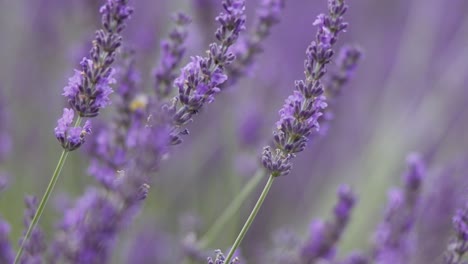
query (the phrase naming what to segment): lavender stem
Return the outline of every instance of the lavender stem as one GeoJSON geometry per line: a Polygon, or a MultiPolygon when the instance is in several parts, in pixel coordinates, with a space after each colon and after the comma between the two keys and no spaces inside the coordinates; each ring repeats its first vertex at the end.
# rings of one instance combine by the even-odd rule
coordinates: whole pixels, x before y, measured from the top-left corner
{"type": "MultiPolygon", "coordinates": [[[[24,249],[24,247],[37,223],[38,223],[50,196],[57,182],[63,167],[70,151],[63,149],[55,169],[50,181],[34,215],[34,216],[21,243],[21,245],[15,257],[14,264],[18,263],[20,259],[24,249]]],[[[79,115],[75,123],[75,127],[79,126],[81,122],[81,118],[79,115]]]]}
{"type": "Polygon", "coordinates": [[[228,221],[234,217],[246,200],[250,195],[256,188],[265,174],[264,168],[259,168],[254,175],[245,185],[240,192],[225,209],[222,214],[200,240],[198,244],[200,248],[205,248],[210,245],[213,240],[228,221]]]}
{"type": "Polygon", "coordinates": [[[262,192],[255,205],[245,223],[235,241],[228,254],[224,263],[231,263],[231,259],[232,259],[235,252],[239,246],[248,230],[253,222],[263,203],[276,177],[274,175],[270,174],[269,178],[262,192]]]}

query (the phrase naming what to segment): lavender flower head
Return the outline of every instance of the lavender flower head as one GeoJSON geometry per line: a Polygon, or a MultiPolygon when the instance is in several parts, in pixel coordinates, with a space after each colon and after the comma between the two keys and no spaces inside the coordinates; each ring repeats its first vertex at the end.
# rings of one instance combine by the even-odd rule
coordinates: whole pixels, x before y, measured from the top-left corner
{"type": "Polygon", "coordinates": [[[72,151],[80,147],[85,141],[85,136],[91,133],[91,124],[88,119],[83,127],[77,126],[72,125],[74,118],[74,111],[71,109],[64,108],[63,114],[61,118],[57,122],[57,126],[54,131],[56,137],[61,144],[64,149],[68,151],[72,151]]]}
{"type": "Polygon", "coordinates": [[[333,219],[327,222],[321,221],[314,221],[311,230],[311,235],[307,242],[302,246],[301,253],[301,257],[302,263],[313,263],[320,259],[333,260],[336,252],[336,246],[341,236],[349,221],[351,211],[354,205],[356,198],[349,186],[344,185],[339,188],[337,195],[338,195],[338,201],[333,210],[333,219]]]}
{"type": "Polygon", "coordinates": [[[109,86],[115,82],[113,77],[114,71],[110,66],[114,62],[117,49],[121,46],[122,38],[120,34],[125,27],[125,20],[128,19],[133,11],[127,4],[128,0],[108,0],[106,4],[101,7],[100,12],[102,15],[102,24],[103,28],[97,31],[95,40],[93,41],[93,45],[88,58],[83,58],[80,64],[81,70],[79,71],[75,70],[75,75],[69,80],[69,84],[64,89],[63,95],[67,97],[72,108],[78,112],[81,117],[93,117],[98,115],[100,109],[110,104],[110,100],[108,96],[112,93],[112,88],[109,86]]]}
{"type": "Polygon", "coordinates": [[[186,65],[182,70],[181,75],[175,80],[174,84],[178,89],[179,95],[174,98],[172,104],[168,109],[173,119],[174,130],[171,134],[173,144],[177,144],[181,142],[180,136],[188,133],[184,126],[191,121],[192,117],[199,112],[205,103],[211,103],[214,99],[214,95],[220,91],[220,85],[227,81],[226,66],[234,62],[235,56],[229,49],[239,37],[240,32],[244,30],[245,18],[245,0],[223,0],[222,3],[224,10],[216,19],[220,24],[215,34],[217,42],[210,44],[206,57],[195,56],[191,58],[191,62],[186,65]]]}
{"type": "Polygon", "coordinates": [[[426,172],[425,165],[421,157],[417,154],[412,154],[407,158],[408,168],[407,172],[403,175],[404,189],[395,189],[390,192],[388,204],[384,215],[384,219],[379,226],[375,237],[374,258],[377,263],[407,263],[409,260],[409,253],[411,246],[409,236],[414,224],[421,190],[421,184],[426,172]]]}
{"type": "Polygon", "coordinates": [[[275,177],[289,174],[292,166],[291,159],[299,152],[304,150],[309,137],[313,132],[319,130],[319,125],[318,120],[327,105],[323,94],[324,90],[321,80],[326,71],[325,67],[330,61],[333,54],[332,45],[336,42],[338,33],[345,30],[347,26],[342,17],[348,7],[340,0],[329,0],[329,15],[320,14],[314,23],[318,28],[316,38],[308,47],[306,53],[306,59],[304,63],[305,69],[305,80],[300,80],[295,82],[295,90],[293,94],[287,98],[283,107],[279,112],[280,116],[280,120],[276,123],[276,129],[274,132],[274,139],[275,151],[269,145],[263,149],[262,162],[265,168],[275,177]]]}
{"type": "MultiPolygon", "coordinates": [[[[46,248],[45,240],[43,231],[37,227],[33,230],[29,239],[26,243],[24,247],[24,253],[21,258],[20,261],[21,264],[39,264],[44,263],[43,259],[46,248]]],[[[26,207],[24,219],[24,224],[26,228],[30,225],[38,206],[38,201],[36,197],[32,196],[27,196],[25,200],[26,207]]]]}
{"type": "Polygon", "coordinates": [[[0,263],[13,263],[14,257],[14,253],[13,249],[9,240],[10,227],[7,222],[6,222],[1,219],[0,220],[0,263]]]}
{"type": "Polygon", "coordinates": [[[229,79],[221,88],[235,84],[239,78],[247,74],[254,62],[255,56],[263,51],[262,42],[269,36],[272,27],[280,22],[280,17],[281,13],[284,8],[284,0],[262,0],[259,7],[256,12],[256,19],[253,26],[253,31],[246,37],[240,39],[233,48],[236,58],[236,62],[227,67],[229,79]]]}
{"type": "Polygon", "coordinates": [[[177,73],[175,72],[181,62],[186,50],[185,43],[188,36],[187,26],[191,23],[191,18],[182,13],[177,13],[173,18],[176,26],[169,34],[169,39],[161,41],[161,56],[158,68],[155,71],[155,91],[159,99],[165,98],[170,95],[173,82],[177,77],[177,73]]]}
{"type": "Polygon", "coordinates": [[[350,79],[353,75],[358,63],[362,56],[363,52],[359,47],[351,45],[346,45],[341,48],[336,61],[337,70],[330,74],[325,88],[327,96],[331,98],[335,98],[339,96],[343,87],[350,79]]]}
{"type": "Polygon", "coordinates": [[[452,240],[449,244],[444,256],[444,262],[442,263],[448,264],[452,264],[467,263],[462,261],[463,256],[468,250],[468,203],[466,203],[463,209],[458,209],[455,214],[452,220],[455,233],[455,235],[452,240]]]}
{"type": "Polygon", "coordinates": [[[79,147],[84,141],[84,135],[90,132],[90,124],[88,121],[83,128],[79,127],[78,121],[74,128],[70,127],[73,122],[74,115],[74,111],[78,112],[80,117],[94,117],[98,115],[100,109],[110,104],[109,96],[112,92],[110,85],[116,81],[113,79],[114,69],[110,67],[115,59],[117,49],[121,46],[122,38],[120,34],[125,27],[125,20],[130,17],[132,10],[127,4],[128,0],[109,0],[99,9],[102,16],[102,29],[98,30],[91,50],[88,58],[83,58],[80,64],[82,70],[75,70],[75,74],[69,79],[69,83],[64,89],[63,95],[67,98],[72,109],[65,109],[62,118],[58,119],[58,124],[55,130],[55,135],[65,150],[70,151],[79,147]]]}

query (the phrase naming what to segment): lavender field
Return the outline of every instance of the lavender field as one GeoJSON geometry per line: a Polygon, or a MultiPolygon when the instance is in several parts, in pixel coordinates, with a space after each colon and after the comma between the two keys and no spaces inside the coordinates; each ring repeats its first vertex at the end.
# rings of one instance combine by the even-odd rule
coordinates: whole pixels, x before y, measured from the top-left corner
{"type": "Polygon", "coordinates": [[[383,264],[468,263],[468,189],[468,1],[462,0],[101,0],[0,0],[0,264],[103,264],[107,263],[168,264],[231,264],[383,264]]]}

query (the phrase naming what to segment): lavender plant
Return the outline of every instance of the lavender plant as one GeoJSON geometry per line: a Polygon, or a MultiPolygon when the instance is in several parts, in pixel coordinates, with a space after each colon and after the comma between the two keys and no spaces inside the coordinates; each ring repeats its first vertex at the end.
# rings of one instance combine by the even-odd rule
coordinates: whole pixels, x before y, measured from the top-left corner
{"type": "Polygon", "coordinates": [[[336,252],[336,246],[349,221],[351,211],[354,205],[356,199],[349,186],[343,185],[338,189],[338,202],[335,206],[333,212],[333,219],[326,222],[319,220],[313,222],[310,231],[311,235],[301,248],[301,263],[315,263],[321,259],[330,261],[334,259],[336,252]]]}
{"type": "Polygon", "coordinates": [[[322,110],[326,107],[325,98],[323,95],[323,87],[320,81],[326,71],[325,67],[330,61],[333,54],[332,45],[336,43],[337,39],[338,33],[346,29],[347,25],[343,20],[343,16],[347,9],[344,1],[339,0],[335,1],[330,1],[328,7],[329,15],[320,14],[314,24],[319,26],[315,41],[311,43],[306,52],[306,59],[304,64],[306,80],[296,81],[294,94],[289,96],[280,112],[280,119],[277,123],[277,129],[274,133],[275,152],[273,154],[270,146],[264,148],[262,159],[263,165],[270,174],[267,182],[257,202],[239,234],[226,258],[226,262],[230,262],[235,251],[239,246],[242,240],[253,221],[268,193],[276,177],[288,175],[292,166],[291,161],[295,154],[304,150],[309,137],[313,131],[319,129],[318,119],[322,114],[322,110]]]}
{"type": "Polygon", "coordinates": [[[420,199],[421,185],[426,173],[425,165],[421,157],[416,154],[412,154],[407,158],[408,166],[408,171],[403,175],[404,186],[403,190],[398,189],[392,190],[389,194],[389,199],[382,223],[380,223],[375,236],[374,259],[377,263],[404,263],[410,261],[410,251],[412,247],[410,239],[410,235],[414,225],[417,208],[420,199]]]}
{"type": "Polygon", "coordinates": [[[65,108],[62,116],[57,122],[57,126],[54,131],[56,137],[62,146],[63,150],[58,163],[43,197],[30,223],[15,259],[15,264],[20,260],[23,250],[41,215],[60,174],[62,168],[70,151],[74,150],[81,146],[84,142],[85,136],[91,132],[91,125],[89,120],[86,121],[83,127],[80,128],[81,118],[86,117],[94,117],[98,115],[100,109],[110,104],[109,96],[112,91],[110,85],[114,82],[113,75],[114,70],[110,67],[115,59],[117,49],[121,46],[122,37],[119,35],[125,27],[125,21],[130,17],[132,10],[128,5],[128,0],[108,0],[106,4],[101,7],[100,12],[102,15],[102,29],[98,30],[91,50],[88,58],[84,58],[80,63],[81,71],[75,70],[75,75],[69,79],[69,83],[64,89],[63,95],[68,98],[68,101],[72,109],[65,108]],[[74,119],[75,111],[79,114],[73,127],[72,126],[74,119]]]}
{"type": "Polygon", "coordinates": [[[18,190],[31,182],[22,175],[38,175],[34,181],[40,185],[42,170],[48,169],[43,159],[50,151],[50,143],[40,135],[49,122],[37,122],[37,116],[49,116],[44,104],[54,107],[59,103],[47,89],[27,89],[31,87],[53,87],[63,68],[61,55],[70,57],[68,45],[75,46],[81,27],[100,22],[81,15],[99,7],[99,3],[52,0],[30,6],[20,1],[0,2],[0,33],[3,37],[0,52],[0,81],[7,92],[0,91],[0,263],[187,263],[243,263],[244,259],[250,263],[417,263],[466,263],[467,204],[455,211],[467,187],[465,159],[459,168],[443,172],[436,182],[428,176],[439,170],[440,160],[456,161],[454,150],[464,152],[466,124],[462,119],[466,111],[463,103],[467,48],[462,40],[468,24],[462,16],[468,5],[464,3],[429,1],[423,5],[415,0],[402,3],[357,3],[350,19],[356,27],[347,42],[360,38],[370,59],[364,66],[365,79],[348,94],[346,88],[362,56],[361,48],[345,44],[333,60],[339,34],[347,29],[343,16],[348,11],[344,0],[328,0],[328,12],[318,16],[314,23],[318,31],[306,52],[303,80],[296,81],[294,91],[285,101],[271,139],[259,159],[239,155],[261,143],[263,124],[270,121],[270,109],[278,96],[284,97],[284,82],[296,77],[297,45],[310,38],[307,27],[298,27],[299,19],[309,15],[313,2],[289,1],[285,10],[285,0],[259,0],[247,3],[243,0],[195,0],[194,27],[188,27],[192,19],[179,11],[168,25],[168,34],[156,51],[151,50],[161,28],[169,9],[183,7],[180,1],[136,1],[134,9],[139,11],[122,41],[122,35],[132,11],[127,0],[107,0],[101,10],[101,27],[94,37],[89,54],[82,60],[62,93],[69,101],[57,123],[54,134],[62,148],[62,153],[42,200],[29,196],[25,198],[24,229],[21,234],[20,205],[24,193],[18,190]],[[380,205],[386,176],[393,176],[401,155],[410,149],[430,149],[427,155],[409,157],[402,188],[390,190],[388,203],[369,250],[365,248],[365,231],[353,225],[378,220],[372,217],[380,205]],[[352,181],[373,176],[377,180],[366,185],[354,184],[365,202],[354,208],[356,195],[345,185],[339,189],[337,202],[329,219],[314,221],[302,240],[294,230],[309,223],[303,211],[323,209],[331,186],[335,186],[338,176],[352,181]],[[66,177],[67,192],[51,203],[59,210],[40,221],[60,219],[56,225],[37,226],[70,152],[84,150],[69,170],[77,175],[87,168],[91,178],[66,177]],[[268,172],[268,181],[238,235],[243,206],[250,206],[249,198],[268,172]],[[263,204],[276,179],[292,172],[294,161],[294,175],[279,188],[290,192],[273,194],[274,202],[263,204]],[[199,216],[197,224],[179,224],[173,220],[188,212],[199,216]],[[215,29],[215,39],[203,56],[184,57],[198,52],[200,43],[211,43],[210,36],[215,29]],[[201,135],[180,145],[190,129],[201,135]],[[211,113],[192,122],[216,98],[217,103],[210,106],[211,113]],[[234,194],[228,206],[222,209],[220,197],[234,194]],[[278,232],[278,223],[292,226],[292,233],[278,232]],[[231,238],[237,236],[226,255],[212,247],[226,249],[231,238]],[[241,188],[242,176],[256,170],[255,174],[241,188]],[[445,23],[443,32],[436,31],[439,14],[445,23]],[[273,42],[267,41],[277,24],[280,28],[273,42]],[[158,54],[154,69],[149,68],[151,54],[158,54]],[[27,29],[20,28],[25,16],[32,23],[27,29]],[[17,235],[20,241],[17,253],[11,243],[17,235]],[[246,13],[255,14],[251,26],[246,21],[246,13]],[[11,157],[20,157],[20,162],[7,164],[11,157]],[[305,147],[314,142],[313,155],[305,147]],[[272,246],[267,239],[277,232],[272,246]],[[328,131],[332,120],[337,129],[328,131]],[[215,20],[216,8],[223,8],[215,20]],[[267,55],[264,61],[259,55],[265,51],[267,55]],[[252,234],[243,241],[248,229],[252,234]],[[207,229],[199,239],[196,234],[207,229]],[[39,113],[30,118],[31,110],[39,113]],[[261,207],[264,214],[256,217],[261,207]],[[448,70],[438,68],[449,64],[448,70]],[[257,10],[247,10],[257,4],[257,10]]]}

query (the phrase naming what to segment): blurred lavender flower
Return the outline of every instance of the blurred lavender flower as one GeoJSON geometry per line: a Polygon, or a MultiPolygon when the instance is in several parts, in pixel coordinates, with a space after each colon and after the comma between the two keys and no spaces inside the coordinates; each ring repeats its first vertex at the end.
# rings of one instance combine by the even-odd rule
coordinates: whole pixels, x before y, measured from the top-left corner
{"type": "Polygon", "coordinates": [[[408,170],[403,176],[404,186],[403,190],[398,189],[392,190],[389,194],[389,201],[384,216],[384,220],[380,224],[376,232],[374,250],[374,258],[377,263],[409,263],[411,247],[409,236],[416,218],[417,209],[421,188],[422,181],[426,173],[425,165],[421,157],[415,153],[407,157],[408,170]]]}
{"type": "MultiPolygon", "coordinates": [[[[354,72],[362,56],[362,51],[359,47],[351,45],[346,45],[341,48],[336,60],[335,59],[336,68],[332,70],[329,74],[325,75],[324,86],[326,96],[329,104],[333,105],[342,92],[343,87],[347,84],[354,74],[354,72]]],[[[333,107],[327,107],[323,114],[323,119],[324,119],[321,123],[321,129],[320,134],[325,135],[329,128],[329,123],[333,118],[333,107]]]]}
{"type": "Polygon", "coordinates": [[[214,95],[220,91],[219,86],[225,82],[228,78],[225,68],[234,61],[235,55],[229,49],[237,40],[241,31],[244,30],[245,18],[245,5],[244,0],[223,0],[222,3],[225,13],[221,13],[215,19],[221,24],[216,31],[215,35],[218,42],[212,43],[207,52],[209,57],[192,57],[190,62],[183,68],[180,76],[175,80],[174,84],[178,89],[179,95],[173,98],[172,105],[167,109],[173,117],[174,130],[171,134],[173,144],[179,144],[181,141],[181,136],[187,134],[188,130],[183,127],[191,121],[193,116],[199,112],[205,103],[211,103],[214,99],[214,95]]]}
{"type": "Polygon", "coordinates": [[[280,22],[280,17],[281,13],[284,8],[284,0],[262,0],[259,7],[256,12],[256,19],[251,33],[246,37],[241,37],[239,41],[233,47],[234,53],[236,57],[236,61],[227,67],[227,74],[229,78],[227,82],[223,84],[220,88],[224,88],[235,84],[239,78],[247,74],[254,62],[254,57],[263,51],[262,43],[270,34],[271,28],[280,22]]]}
{"type": "Polygon", "coordinates": [[[159,65],[155,71],[155,90],[158,98],[161,99],[167,98],[171,93],[173,82],[177,77],[176,69],[178,69],[186,50],[186,42],[188,35],[187,27],[191,22],[191,18],[181,12],[174,15],[173,19],[175,23],[175,27],[169,34],[169,39],[161,41],[161,52],[159,65]]]}
{"type": "MultiPolygon", "coordinates": [[[[216,255],[216,258],[213,260],[210,256],[207,261],[207,263],[210,264],[225,264],[225,258],[221,250],[217,250],[215,251],[216,255]]],[[[237,257],[233,259],[229,264],[232,264],[239,263],[239,259],[237,257]]]]}
{"type": "MultiPolygon", "coordinates": [[[[30,237],[24,246],[24,252],[20,260],[20,264],[38,264],[45,263],[43,259],[46,248],[45,240],[43,231],[40,228],[36,227],[32,232],[30,237]]],[[[25,197],[26,208],[24,218],[24,222],[25,228],[28,228],[36,212],[38,205],[38,201],[36,197],[32,196],[25,197]]]]}
{"type": "Polygon", "coordinates": [[[353,75],[357,66],[357,65],[361,58],[363,53],[359,47],[352,45],[345,45],[340,49],[339,53],[335,62],[336,66],[336,69],[326,76],[326,83],[324,84],[327,97],[331,99],[338,97],[341,93],[343,88],[353,75]]]}
{"type": "Polygon", "coordinates": [[[330,61],[333,54],[332,46],[337,40],[338,33],[346,29],[347,23],[343,22],[343,16],[347,9],[343,0],[330,0],[328,6],[329,15],[320,14],[314,23],[319,27],[316,35],[316,39],[309,46],[306,52],[307,57],[304,64],[305,68],[305,80],[295,81],[295,92],[286,99],[284,106],[279,112],[280,116],[280,120],[276,123],[276,130],[274,134],[275,151],[269,146],[265,147],[262,156],[262,162],[265,168],[275,177],[289,174],[292,166],[291,159],[299,152],[304,151],[309,136],[315,131],[319,131],[319,125],[318,120],[326,106],[325,99],[323,95],[324,89],[321,80],[326,71],[325,67],[330,61]]]}
{"type": "Polygon", "coordinates": [[[111,194],[107,194],[96,189],[90,188],[86,192],[76,203],[74,208],[65,212],[64,219],[60,226],[61,230],[56,237],[53,246],[53,252],[56,263],[63,263],[59,260],[63,258],[69,263],[82,264],[80,263],[109,263],[109,249],[115,241],[114,233],[116,228],[120,227],[120,222],[118,216],[118,211],[122,206],[121,201],[111,194]]]}
{"type": "Polygon", "coordinates": [[[301,252],[301,263],[314,263],[320,259],[329,260],[333,260],[335,256],[336,246],[341,236],[349,221],[351,211],[354,205],[356,198],[349,186],[343,185],[338,188],[338,203],[335,205],[333,219],[330,221],[324,222],[319,220],[312,223],[311,232],[311,236],[302,247],[301,252]]]}
{"type": "Polygon", "coordinates": [[[427,179],[430,184],[425,190],[428,192],[423,193],[423,198],[421,202],[421,214],[418,218],[416,225],[416,234],[415,263],[427,263],[441,257],[445,250],[447,242],[452,234],[452,222],[449,216],[454,214],[466,188],[458,176],[464,177],[466,175],[457,175],[456,170],[452,165],[437,173],[434,179],[427,179]],[[436,237],[439,239],[432,239],[436,237]]]}
{"type": "Polygon", "coordinates": [[[109,177],[114,176],[114,181],[107,185],[105,190],[89,189],[73,208],[67,211],[61,225],[62,229],[56,237],[56,247],[55,251],[60,257],[64,257],[72,263],[107,263],[117,235],[129,224],[138,211],[142,202],[148,195],[151,174],[156,168],[168,145],[168,139],[169,129],[160,123],[149,124],[134,134],[136,148],[128,152],[128,159],[122,170],[109,175],[109,177]]]}
{"type": "Polygon", "coordinates": [[[127,158],[129,146],[133,144],[130,131],[144,128],[147,112],[147,97],[142,94],[139,95],[140,90],[139,86],[140,74],[136,69],[134,51],[130,49],[125,49],[123,53],[123,64],[118,70],[119,80],[119,84],[116,89],[117,95],[115,99],[115,104],[116,112],[113,116],[113,122],[103,124],[98,129],[97,136],[92,139],[92,143],[88,149],[92,158],[88,171],[92,175],[102,184],[108,188],[112,188],[115,181],[115,174],[118,170],[122,170],[125,165],[127,158]]]}
{"type": "Polygon", "coordinates": [[[150,264],[164,264],[173,262],[180,254],[176,245],[175,244],[171,235],[161,230],[156,230],[153,223],[144,227],[137,235],[131,245],[129,251],[127,258],[127,263],[150,264]]]}
{"type": "Polygon", "coordinates": [[[468,251],[468,204],[467,202],[463,208],[457,210],[452,220],[453,222],[453,227],[455,231],[455,235],[452,240],[449,244],[444,256],[444,262],[442,263],[449,264],[459,264],[467,262],[462,260],[463,255],[468,251]]]}
{"type": "Polygon", "coordinates": [[[13,263],[14,257],[14,253],[13,249],[9,240],[10,227],[7,222],[6,222],[1,219],[0,220],[0,263],[13,263]]]}

